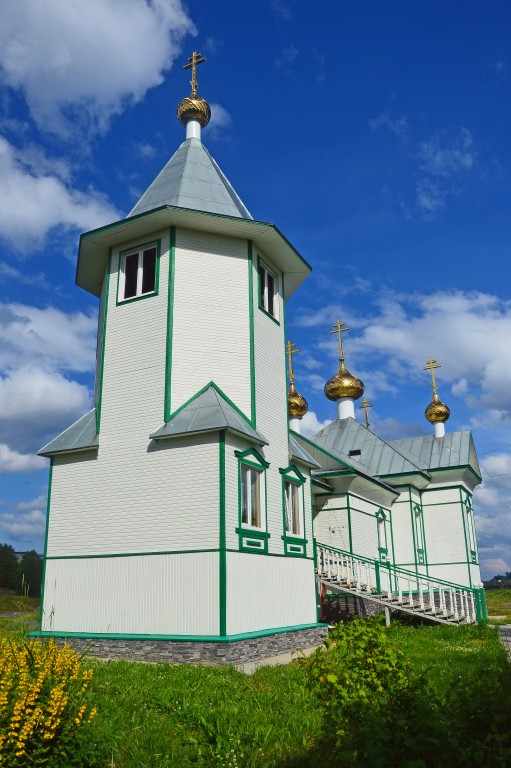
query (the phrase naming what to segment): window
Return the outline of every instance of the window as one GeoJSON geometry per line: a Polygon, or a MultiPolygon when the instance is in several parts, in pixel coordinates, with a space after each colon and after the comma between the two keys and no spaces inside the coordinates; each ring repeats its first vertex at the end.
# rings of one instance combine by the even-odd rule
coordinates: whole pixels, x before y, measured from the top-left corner
{"type": "Polygon", "coordinates": [[[305,504],[304,487],[307,479],[294,464],[284,469],[279,469],[282,479],[283,515],[283,530],[284,552],[286,556],[307,557],[307,546],[305,520],[305,504]]]}
{"type": "Polygon", "coordinates": [[[262,471],[250,466],[241,464],[241,521],[242,525],[249,526],[256,528],[262,528],[262,471]]]}
{"type": "Polygon", "coordinates": [[[301,507],[300,502],[301,486],[294,482],[287,480],[285,482],[285,506],[286,528],[286,533],[289,534],[299,536],[302,534],[301,527],[301,507]]]}
{"type": "Polygon", "coordinates": [[[152,244],[142,249],[120,253],[119,295],[118,300],[123,301],[157,293],[158,249],[157,244],[152,244]]]}
{"type": "Polygon", "coordinates": [[[378,543],[379,559],[382,562],[388,562],[388,557],[387,530],[386,523],[386,515],[381,507],[376,514],[377,524],[378,543]]]}
{"type": "Polygon", "coordinates": [[[239,487],[238,491],[239,509],[238,526],[236,530],[239,540],[239,550],[244,552],[267,553],[270,535],[267,530],[266,483],[266,471],[270,465],[256,448],[234,452],[238,459],[239,477],[239,487]]]}
{"type": "Polygon", "coordinates": [[[422,509],[420,504],[415,504],[413,508],[414,514],[414,527],[416,547],[417,564],[421,565],[426,563],[426,555],[424,537],[424,526],[422,509]]]}
{"type": "Polygon", "coordinates": [[[467,495],[464,503],[467,522],[467,534],[470,559],[472,563],[477,563],[477,557],[476,542],[474,518],[471,500],[469,496],[467,495]]]}
{"type": "Polygon", "coordinates": [[[259,307],[275,319],[278,320],[278,277],[264,262],[259,261],[258,265],[259,285],[259,307]]]}

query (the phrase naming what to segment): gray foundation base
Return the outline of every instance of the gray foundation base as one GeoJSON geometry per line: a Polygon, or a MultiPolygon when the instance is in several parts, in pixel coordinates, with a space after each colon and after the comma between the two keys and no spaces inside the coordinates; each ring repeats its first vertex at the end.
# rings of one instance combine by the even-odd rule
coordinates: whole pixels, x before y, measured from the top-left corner
{"type": "Polygon", "coordinates": [[[111,659],[124,659],[143,662],[198,663],[218,665],[225,664],[238,665],[320,645],[328,631],[326,626],[238,640],[231,642],[209,642],[133,639],[91,639],[71,637],[58,639],[58,643],[66,643],[80,653],[87,651],[88,656],[111,659]]]}

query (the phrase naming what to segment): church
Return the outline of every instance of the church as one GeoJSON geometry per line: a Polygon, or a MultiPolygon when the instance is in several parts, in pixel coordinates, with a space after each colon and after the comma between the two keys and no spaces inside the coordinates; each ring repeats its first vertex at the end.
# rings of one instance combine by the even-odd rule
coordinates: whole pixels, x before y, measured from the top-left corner
{"type": "Polygon", "coordinates": [[[472,504],[473,489],[482,479],[470,432],[446,433],[449,409],[438,397],[434,359],[427,360],[434,394],[425,414],[434,431],[428,436],[386,442],[371,431],[364,398],[365,424],[355,420],[355,403],[364,393],[363,383],[347,369],[343,340],[346,324],[331,318],[339,349],[339,369],[324,386],[336,418],[312,438],[301,435],[300,424],[308,405],[296,387],[292,359],[298,348],[285,337],[286,302],[309,276],[312,268],[275,225],[254,219],[200,139],[211,115],[209,104],[197,94],[197,66],[205,59],[195,52],[185,67],[192,69],[191,94],[179,103],[177,114],[187,137],[126,218],[80,236],[76,284],[100,300],[93,408],[38,452],[51,459],[40,636],[57,636],[102,655],[159,660],[246,661],[320,643],[335,595],[355,603],[419,614],[434,622],[471,623],[485,618],[472,504]]]}

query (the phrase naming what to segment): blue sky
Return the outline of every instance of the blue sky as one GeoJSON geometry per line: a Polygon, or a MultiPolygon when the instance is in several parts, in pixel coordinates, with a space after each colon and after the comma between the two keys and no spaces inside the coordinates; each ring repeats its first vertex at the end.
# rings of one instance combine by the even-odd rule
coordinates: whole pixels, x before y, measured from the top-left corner
{"type": "Polygon", "coordinates": [[[98,301],[73,285],[78,233],[124,217],[184,138],[174,110],[189,88],[189,74],[181,68],[194,49],[208,58],[198,71],[199,91],[212,105],[213,118],[202,138],[254,217],[275,223],[314,267],[313,275],[288,304],[288,334],[302,351],[295,361],[298,387],[311,405],[304,425],[309,431],[335,416],[335,406],[323,397],[323,385],[338,367],[331,324],[340,317],[351,329],[345,340],[348,368],[363,379],[372,407],[371,426],[381,437],[394,438],[430,432],[422,413],[432,397],[427,374],[421,369],[430,354],[443,364],[438,374],[439,394],[452,410],[447,430],[472,429],[485,478],[475,495],[483,576],[511,569],[511,298],[508,263],[511,238],[510,3],[374,0],[313,4],[296,0],[225,1],[133,0],[3,0],[0,37],[0,542],[42,550],[48,461],[34,456],[35,450],[90,408],[98,301]]]}

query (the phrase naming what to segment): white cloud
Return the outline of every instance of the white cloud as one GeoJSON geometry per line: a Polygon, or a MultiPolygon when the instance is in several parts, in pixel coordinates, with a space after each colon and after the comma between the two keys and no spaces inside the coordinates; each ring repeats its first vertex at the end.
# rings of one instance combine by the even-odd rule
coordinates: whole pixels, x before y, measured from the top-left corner
{"type": "Polygon", "coordinates": [[[42,469],[46,466],[47,461],[41,457],[31,454],[22,454],[9,448],[6,444],[0,443],[0,472],[22,472],[42,469]]]}
{"type": "Polygon", "coordinates": [[[407,119],[405,115],[398,118],[392,118],[388,110],[385,110],[375,117],[368,120],[370,129],[374,131],[380,128],[385,127],[398,138],[405,138],[407,133],[407,119]]]}
{"type": "Polygon", "coordinates": [[[282,68],[286,69],[290,68],[297,58],[299,52],[297,48],[292,44],[282,49],[280,56],[277,59],[275,63],[277,68],[282,68]]]}
{"type": "Polygon", "coordinates": [[[450,140],[444,140],[442,136],[437,134],[428,141],[422,142],[418,147],[417,157],[422,175],[416,182],[416,200],[418,208],[426,219],[431,219],[446,206],[447,199],[453,195],[459,193],[461,181],[464,175],[473,169],[476,161],[476,156],[472,134],[463,127],[455,137],[450,140]]]}
{"type": "Polygon", "coordinates": [[[312,436],[332,422],[332,419],[328,419],[324,421],[319,421],[315,412],[311,411],[308,411],[303,417],[301,421],[301,433],[305,436],[312,436]]]}
{"type": "Polygon", "coordinates": [[[271,6],[272,10],[277,17],[284,21],[288,22],[292,20],[293,16],[293,12],[289,4],[283,0],[271,0],[271,6]]]}
{"type": "Polygon", "coordinates": [[[219,136],[231,126],[232,120],[230,113],[220,103],[210,103],[211,114],[211,118],[209,123],[204,130],[206,135],[210,138],[216,138],[219,136]]]}
{"type": "Polygon", "coordinates": [[[33,248],[42,245],[47,235],[57,227],[85,231],[119,218],[119,214],[99,192],[92,190],[82,192],[69,187],[59,176],[65,176],[65,164],[56,164],[56,173],[50,170],[52,163],[39,152],[28,152],[18,150],[0,135],[0,198],[2,202],[0,209],[0,236],[19,249],[33,248]]]}
{"type": "Polygon", "coordinates": [[[5,538],[14,539],[17,547],[29,541],[29,546],[34,546],[32,542],[37,539],[42,545],[42,539],[45,529],[46,513],[41,509],[33,509],[26,512],[6,512],[0,513],[0,541],[5,538]]]}
{"type": "Polygon", "coordinates": [[[44,369],[59,369],[83,372],[91,370],[94,366],[96,342],[97,320],[96,314],[87,315],[82,312],[66,313],[53,307],[41,308],[18,304],[0,304],[0,370],[15,370],[25,366],[35,366],[44,369]]]}
{"type": "Polygon", "coordinates": [[[180,44],[184,36],[195,33],[194,26],[180,0],[95,0],[64,2],[60,0],[3,0],[0,32],[0,66],[4,83],[23,93],[33,117],[41,128],[62,134],[69,133],[73,121],[92,129],[105,130],[112,115],[120,112],[126,103],[140,101],[149,89],[160,84],[164,75],[180,52],[180,44]]]}

